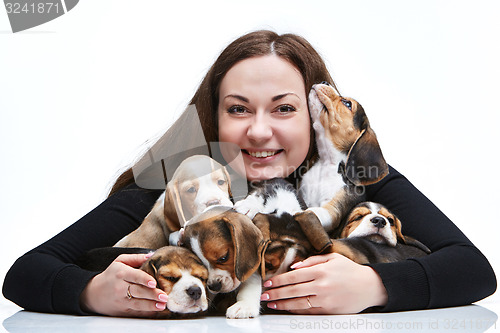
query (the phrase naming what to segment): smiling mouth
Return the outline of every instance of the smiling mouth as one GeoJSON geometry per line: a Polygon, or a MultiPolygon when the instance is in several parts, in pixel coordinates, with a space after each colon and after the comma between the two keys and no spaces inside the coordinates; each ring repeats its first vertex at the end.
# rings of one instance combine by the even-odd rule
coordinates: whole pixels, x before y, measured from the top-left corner
{"type": "Polygon", "coordinates": [[[270,151],[253,151],[251,152],[247,150],[243,149],[241,150],[246,154],[256,158],[264,158],[273,156],[278,154],[282,152],[284,150],[282,149],[270,151]]]}

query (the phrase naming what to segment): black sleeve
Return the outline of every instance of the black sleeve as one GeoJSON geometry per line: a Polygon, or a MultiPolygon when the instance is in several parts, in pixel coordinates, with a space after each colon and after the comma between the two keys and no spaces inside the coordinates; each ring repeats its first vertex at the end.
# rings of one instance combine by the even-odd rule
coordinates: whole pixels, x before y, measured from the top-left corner
{"type": "Polygon", "coordinates": [[[97,207],[78,221],[51,239],[20,257],[9,270],[4,280],[3,291],[4,296],[26,310],[54,313],[85,314],[81,309],[79,303],[80,295],[90,279],[98,273],[84,270],[74,264],[77,259],[89,250],[94,248],[114,245],[120,239],[138,227],[144,218],[149,212],[162,191],[144,190],[133,184],[127,186],[107,199],[97,207]]]}
{"type": "Polygon", "coordinates": [[[366,188],[367,200],[381,203],[390,209],[401,220],[403,227],[403,234],[416,238],[431,249],[432,253],[425,257],[387,264],[376,264],[370,265],[380,276],[388,294],[388,303],[381,311],[396,311],[465,305],[483,299],[496,291],[496,278],[494,272],[487,259],[451,221],[428,199],[403,176],[391,167],[389,175],[380,182],[366,188]]]}

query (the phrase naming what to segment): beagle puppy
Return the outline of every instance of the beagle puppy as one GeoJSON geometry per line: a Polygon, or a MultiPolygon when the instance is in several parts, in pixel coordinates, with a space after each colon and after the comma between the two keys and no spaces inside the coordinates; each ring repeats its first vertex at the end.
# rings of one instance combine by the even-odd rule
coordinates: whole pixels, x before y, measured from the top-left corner
{"type": "Polygon", "coordinates": [[[279,217],[285,212],[292,215],[303,211],[306,207],[305,202],[299,196],[296,190],[290,182],[282,178],[272,178],[272,179],[253,182],[250,183],[250,190],[248,195],[243,199],[235,203],[234,208],[238,212],[246,215],[253,219],[257,213],[266,214],[273,214],[279,217]]]}
{"type": "MultiPolygon", "coordinates": [[[[199,315],[208,309],[208,303],[206,289],[206,284],[208,277],[208,270],[194,253],[185,248],[179,247],[167,246],[156,250],[152,256],[139,268],[154,277],[157,282],[157,287],[163,290],[168,296],[168,300],[166,309],[154,315],[157,318],[185,318],[199,315]]],[[[100,248],[91,250],[76,263],[80,266],[85,269],[93,271],[104,271],[120,254],[133,253],[148,253],[153,251],[149,249],[139,248],[125,248],[109,247],[107,248],[100,248]]]]}
{"type": "Polygon", "coordinates": [[[388,174],[388,168],[379,145],[375,134],[361,105],[353,99],[341,96],[328,83],[324,82],[313,86],[309,94],[309,109],[315,134],[316,143],[319,157],[312,167],[303,175],[299,188],[299,193],[303,198],[308,208],[303,214],[315,214],[328,233],[338,227],[342,219],[353,206],[363,200],[363,186],[375,183],[379,181],[388,174]]]}
{"type": "Polygon", "coordinates": [[[345,225],[340,233],[340,238],[332,240],[330,252],[337,252],[360,264],[375,263],[384,263],[397,261],[409,258],[420,257],[429,254],[431,251],[423,244],[414,238],[402,235],[402,225],[400,220],[385,207],[381,204],[370,202],[363,202],[354,207],[346,219],[345,225]]]}
{"type": "Polygon", "coordinates": [[[226,312],[226,318],[247,318],[259,316],[260,310],[261,279],[257,271],[265,245],[264,240],[260,231],[247,216],[237,212],[230,207],[214,206],[189,221],[185,226],[180,238],[180,245],[188,248],[196,254],[208,269],[208,289],[212,294],[227,293],[237,290],[236,303],[229,307],[226,312]]]}
{"type": "Polygon", "coordinates": [[[156,249],[169,244],[169,235],[183,227],[186,221],[199,214],[207,208],[216,205],[232,206],[231,195],[231,181],[226,168],[208,156],[202,155],[194,155],[184,160],[175,171],[172,178],[168,183],[165,191],[159,198],[140,226],[134,231],[118,242],[115,246],[120,247],[139,247],[156,249]]]}

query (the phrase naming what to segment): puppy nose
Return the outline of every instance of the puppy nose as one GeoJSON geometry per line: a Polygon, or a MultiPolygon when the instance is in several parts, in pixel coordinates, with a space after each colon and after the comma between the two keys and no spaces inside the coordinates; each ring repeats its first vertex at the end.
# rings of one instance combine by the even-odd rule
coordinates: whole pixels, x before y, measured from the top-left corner
{"type": "Polygon", "coordinates": [[[221,282],[219,281],[217,281],[208,285],[209,290],[215,292],[219,292],[221,290],[222,286],[221,282]]]}
{"type": "Polygon", "coordinates": [[[331,85],[326,81],[322,81],[321,84],[329,86],[331,85]]]}
{"type": "Polygon", "coordinates": [[[386,224],[386,223],[385,219],[379,216],[375,216],[377,217],[373,217],[370,221],[374,224],[375,227],[379,228],[383,228],[386,224]]]}
{"type": "Polygon", "coordinates": [[[200,287],[198,286],[192,286],[186,290],[186,292],[191,299],[196,300],[200,299],[202,292],[200,287]]]}
{"type": "Polygon", "coordinates": [[[209,201],[206,203],[206,207],[209,207],[214,205],[218,205],[220,204],[220,200],[216,199],[214,200],[209,201]]]}

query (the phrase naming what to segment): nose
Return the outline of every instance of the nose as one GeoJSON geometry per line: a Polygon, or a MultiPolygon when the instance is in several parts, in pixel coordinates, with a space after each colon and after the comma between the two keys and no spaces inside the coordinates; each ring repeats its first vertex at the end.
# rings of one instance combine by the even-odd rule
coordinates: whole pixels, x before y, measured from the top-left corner
{"type": "Polygon", "coordinates": [[[218,205],[220,204],[220,200],[216,199],[212,200],[211,200],[205,203],[206,207],[215,206],[213,205],[218,205]]]}
{"type": "Polygon", "coordinates": [[[247,131],[247,135],[250,140],[257,142],[263,142],[271,138],[273,134],[271,123],[271,119],[268,119],[267,115],[262,112],[258,112],[255,116],[247,131]]]}
{"type": "Polygon", "coordinates": [[[186,292],[191,299],[196,300],[200,299],[202,292],[200,287],[198,286],[190,286],[186,291],[186,292]]]}
{"type": "Polygon", "coordinates": [[[221,290],[222,286],[222,285],[220,281],[216,281],[214,282],[209,284],[208,287],[210,291],[215,292],[219,292],[221,290]]]}
{"type": "Polygon", "coordinates": [[[386,223],[385,219],[379,216],[375,216],[377,217],[373,217],[370,221],[374,224],[375,227],[379,228],[383,228],[386,224],[386,223]]]}

